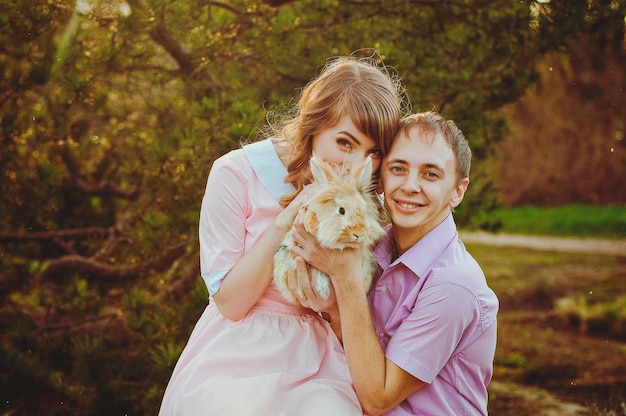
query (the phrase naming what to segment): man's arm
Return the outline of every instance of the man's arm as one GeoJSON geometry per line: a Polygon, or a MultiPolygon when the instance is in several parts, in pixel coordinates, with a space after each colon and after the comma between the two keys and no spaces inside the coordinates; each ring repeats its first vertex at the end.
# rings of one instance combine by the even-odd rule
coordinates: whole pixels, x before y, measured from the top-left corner
{"type": "MultiPolygon", "coordinates": [[[[376,334],[370,311],[366,291],[362,281],[361,252],[355,249],[346,249],[341,252],[326,250],[319,246],[313,236],[299,229],[297,239],[299,247],[292,247],[292,252],[304,258],[306,262],[330,276],[337,300],[338,314],[331,315],[333,319],[340,318],[340,331],[348,365],[358,397],[364,410],[369,414],[374,415],[385,413],[398,405],[411,394],[421,388],[425,383],[411,375],[386,358],[384,352],[376,334]]],[[[296,271],[299,279],[309,279],[304,262],[298,261],[296,271]]]]}

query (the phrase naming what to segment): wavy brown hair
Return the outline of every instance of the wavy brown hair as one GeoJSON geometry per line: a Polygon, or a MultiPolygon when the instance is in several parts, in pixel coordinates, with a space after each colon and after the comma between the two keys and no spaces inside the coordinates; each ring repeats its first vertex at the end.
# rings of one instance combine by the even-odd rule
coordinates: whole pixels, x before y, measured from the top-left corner
{"type": "Polygon", "coordinates": [[[324,129],[335,125],[343,115],[348,115],[357,128],[363,133],[374,140],[384,155],[389,151],[397,130],[402,111],[403,92],[399,80],[383,65],[378,63],[374,57],[360,58],[351,56],[333,58],[329,60],[320,75],[309,83],[302,91],[296,107],[293,111],[294,116],[280,125],[275,134],[289,143],[291,157],[285,182],[294,185],[295,192],[281,198],[281,205],[285,206],[290,203],[310,180],[309,161],[312,155],[312,138],[324,129]]]}

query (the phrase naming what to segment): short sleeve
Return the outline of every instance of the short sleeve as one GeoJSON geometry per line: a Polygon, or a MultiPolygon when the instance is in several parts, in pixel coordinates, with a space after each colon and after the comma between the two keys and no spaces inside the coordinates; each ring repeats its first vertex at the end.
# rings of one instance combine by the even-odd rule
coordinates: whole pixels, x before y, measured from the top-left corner
{"type": "Polygon", "coordinates": [[[242,169],[241,163],[245,163],[244,155],[240,152],[234,154],[242,157],[234,157],[230,154],[215,161],[209,174],[201,207],[199,225],[200,257],[201,274],[207,286],[210,295],[215,294],[219,289],[223,278],[243,254],[245,245],[248,179],[242,169]]]}
{"type": "Polygon", "coordinates": [[[464,287],[448,282],[428,286],[421,292],[410,315],[405,319],[389,341],[386,350],[386,356],[397,365],[414,376],[427,383],[431,383],[451,357],[467,331],[477,319],[479,314],[476,300],[472,293],[464,287]]]}

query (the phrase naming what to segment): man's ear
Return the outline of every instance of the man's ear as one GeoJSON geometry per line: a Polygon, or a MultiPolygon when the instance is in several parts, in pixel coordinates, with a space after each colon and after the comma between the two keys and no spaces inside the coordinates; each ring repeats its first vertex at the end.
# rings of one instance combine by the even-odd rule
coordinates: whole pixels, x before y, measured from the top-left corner
{"type": "Polygon", "coordinates": [[[466,177],[458,184],[454,191],[454,195],[450,202],[450,207],[453,209],[459,206],[463,198],[469,184],[469,178],[466,177]]]}

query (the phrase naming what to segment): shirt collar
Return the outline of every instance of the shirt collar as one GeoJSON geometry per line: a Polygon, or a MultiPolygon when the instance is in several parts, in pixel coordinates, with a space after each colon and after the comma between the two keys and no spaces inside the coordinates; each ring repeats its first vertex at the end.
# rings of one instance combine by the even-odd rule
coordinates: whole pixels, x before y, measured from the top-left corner
{"type": "Polygon", "coordinates": [[[424,276],[443,252],[449,245],[454,238],[458,235],[452,214],[449,214],[443,221],[395,260],[396,261],[390,262],[394,251],[394,244],[392,233],[392,226],[386,226],[387,235],[379,244],[375,251],[375,255],[379,264],[384,270],[397,264],[402,263],[418,277],[424,276]]]}
{"type": "Polygon", "coordinates": [[[394,247],[395,245],[391,231],[391,224],[384,227],[386,233],[379,242],[376,246],[374,250],[374,255],[378,263],[383,270],[385,270],[390,266],[393,255],[395,250],[394,247]]]}
{"type": "Polygon", "coordinates": [[[245,145],[243,149],[248,160],[262,185],[276,201],[280,201],[281,197],[287,194],[293,193],[295,189],[292,185],[284,182],[287,173],[286,169],[275,150],[273,143],[273,139],[267,139],[260,141],[245,145]]]}

